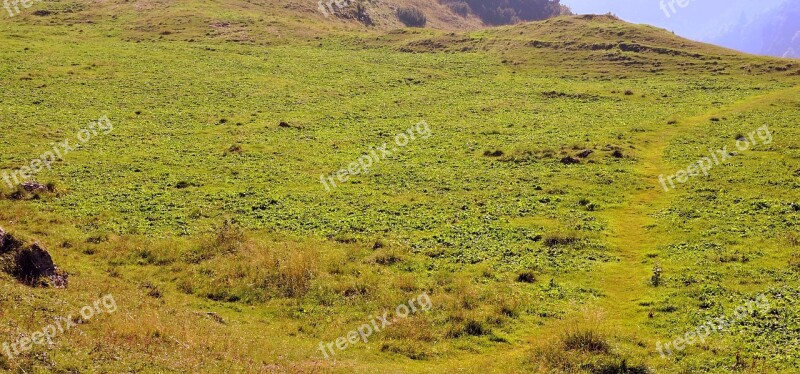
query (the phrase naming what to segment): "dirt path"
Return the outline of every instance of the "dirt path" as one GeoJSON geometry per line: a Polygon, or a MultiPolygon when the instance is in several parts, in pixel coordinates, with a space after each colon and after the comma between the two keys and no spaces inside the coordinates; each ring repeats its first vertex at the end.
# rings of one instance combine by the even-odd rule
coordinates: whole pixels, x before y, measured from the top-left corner
{"type": "MultiPolygon", "coordinates": [[[[660,245],[667,243],[675,237],[663,237],[648,228],[656,224],[653,214],[665,208],[679,196],[675,191],[664,191],[660,186],[658,178],[660,174],[671,175],[679,168],[664,161],[664,153],[672,140],[698,126],[709,125],[711,117],[727,115],[732,112],[739,112],[765,105],[785,97],[790,98],[800,94],[800,86],[750,98],[703,115],[681,119],[676,125],[666,125],[659,131],[641,134],[638,138],[637,165],[634,170],[637,180],[642,181],[641,189],[632,193],[620,207],[602,211],[597,215],[608,224],[606,241],[612,254],[620,260],[600,265],[584,280],[586,285],[600,291],[604,295],[588,307],[588,312],[600,314],[600,328],[645,343],[641,350],[651,356],[657,356],[654,341],[665,338],[654,334],[642,326],[649,318],[648,309],[639,305],[642,301],[656,299],[659,289],[650,286],[648,282],[653,273],[653,260],[646,256],[651,253],[655,255],[660,245]]],[[[577,310],[565,320],[551,320],[543,325],[533,325],[522,327],[520,333],[529,342],[518,345],[511,349],[507,346],[492,348],[493,354],[470,359],[455,365],[460,368],[455,372],[470,372],[477,366],[487,373],[502,373],[515,372],[519,362],[527,360],[531,345],[559,336],[567,328],[575,325],[585,312],[577,310]]],[[[670,267],[670,263],[662,262],[665,273],[670,267]]],[[[453,362],[445,365],[452,370],[453,362]]]]}
{"type": "MultiPolygon", "coordinates": [[[[711,116],[722,116],[732,112],[739,112],[766,105],[779,99],[800,93],[800,87],[794,87],[750,98],[707,114],[680,120],[677,124],[665,128],[661,131],[643,134],[638,140],[637,165],[635,172],[638,178],[644,182],[644,189],[633,194],[622,207],[603,211],[600,215],[608,224],[608,242],[613,253],[620,261],[599,266],[593,285],[605,295],[596,304],[603,314],[603,323],[608,326],[624,326],[628,330],[636,328],[638,338],[646,341],[649,333],[639,327],[649,318],[647,309],[638,305],[641,301],[653,299],[659,291],[648,283],[653,273],[653,260],[647,258],[647,254],[656,254],[659,246],[666,243],[670,238],[662,237],[647,227],[654,227],[655,221],[653,214],[666,207],[679,195],[673,191],[664,191],[660,186],[658,177],[662,174],[667,175],[674,174],[678,168],[664,161],[665,151],[671,141],[687,130],[710,123],[711,116]]],[[[665,270],[670,268],[670,263],[661,263],[665,270]]]]}

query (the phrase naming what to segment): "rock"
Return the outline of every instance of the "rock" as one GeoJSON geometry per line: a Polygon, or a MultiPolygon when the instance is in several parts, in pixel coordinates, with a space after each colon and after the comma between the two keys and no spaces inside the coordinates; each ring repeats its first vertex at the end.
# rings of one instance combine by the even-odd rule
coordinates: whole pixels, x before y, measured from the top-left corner
{"type": "Polygon", "coordinates": [[[68,284],[68,274],[62,270],[56,268],[55,273],[48,277],[50,281],[50,285],[55,288],[59,289],[63,289],[67,288],[68,284]]]}
{"type": "Polygon", "coordinates": [[[624,155],[621,150],[617,149],[618,150],[614,150],[614,152],[612,154],[613,157],[618,158],[623,158],[624,156],[624,155]]]}
{"type": "Polygon", "coordinates": [[[561,163],[566,165],[575,164],[579,164],[580,162],[581,161],[577,159],[572,157],[573,156],[567,156],[560,160],[561,163]]]}
{"type": "Polygon", "coordinates": [[[14,276],[27,283],[32,282],[43,277],[48,277],[55,274],[56,267],[49,253],[43,249],[38,243],[34,243],[29,247],[17,252],[15,256],[16,269],[14,276]]]}
{"type": "Polygon", "coordinates": [[[51,286],[57,288],[66,288],[68,281],[68,274],[60,270],[54,263],[49,253],[37,242],[25,247],[24,242],[15,238],[0,228],[0,264],[3,268],[2,270],[9,274],[21,282],[30,286],[51,286]]]}
{"type": "Polygon", "coordinates": [[[288,122],[282,121],[279,123],[279,127],[286,128],[290,128],[292,127],[288,122]]]}
{"type": "Polygon", "coordinates": [[[15,238],[10,234],[6,233],[1,227],[0,230],[0,255],[14,251],[21,247],[23,243],[15,238]]]}
{"type": "Polygon", "coordinates": [[[30,192],[34,192],[39,191],[46,192],[50,191],[48,187],[40,183],[33,181],[30,181],[22,183],[22,187],[25,191],[30,192]]]}
{"type": "Polygon", "coordinates": [[[0,253],[5,252],[5,247],[6,235],[5,231],[1,228],[0,229],[0,253]]]}
{"type": "Polygon", "coordinates": [[[591,150],[585,150],[577,154],[577,157],[581,158],[585,158],[592,154],[595,151],[591,150]]]}

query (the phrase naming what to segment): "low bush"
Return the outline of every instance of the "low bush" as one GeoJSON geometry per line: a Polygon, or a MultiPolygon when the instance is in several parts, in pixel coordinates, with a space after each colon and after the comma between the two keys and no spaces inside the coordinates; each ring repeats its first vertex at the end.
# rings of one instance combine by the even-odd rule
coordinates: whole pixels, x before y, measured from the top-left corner
{"type": "Polygon", "coordinates": [[[409,27],[424,27],[427,22],[426,16],[419,9],[411,7],[413,8],[399,8],[397,11],[397,16],[400,21],[405,25],[409,27]]]}
{"type": "Polygon", "coordinates": [[[578,350],[586,352],[603,353],[607,353],[610,351],[610,347],[603,336],[594,329],[586,328],[582,328],[566,332],[562,338],[564,349],[569,350],[578,350]]]}

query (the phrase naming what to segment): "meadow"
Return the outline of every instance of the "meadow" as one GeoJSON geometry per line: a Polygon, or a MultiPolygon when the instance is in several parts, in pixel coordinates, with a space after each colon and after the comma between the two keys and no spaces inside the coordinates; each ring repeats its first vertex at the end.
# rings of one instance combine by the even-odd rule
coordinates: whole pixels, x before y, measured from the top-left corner
{"type": "Polygon", "coordinates": [[[800,192],[800,61],[746,55],[680,39],[665,31],[604,17],[562,17],[540,22],[461,32],[428,29],[354,30],[352,26],[332,27],[318,16],[255,12],[254,5],[220,1],[204,12],[189,14],[190,4],[134,11],[127,2],[98,5],[55,1],[52,16],[25,14],[0,22],[0,170],[16,170],[104,115],[113,123],[113,131],[91,139],[35,178],[53,189],[31,193],[0,185],[0,228],[42,244],[71,279],[67,289],[31,288],[4,274],[0,279],[0,341],[13,341],[110,293],[118,308],[15,358],[0,355],[0,367],[11,372],[472,372],[585,372],[596,373],[695,372],[791,372],[798,369],[798,316],[800,192]],[[708,173],[664,192],[657,178],[677,171],[767,124],[772,141],[738,153],[708,173]],[[431,309],[412,314],[327,359],[318,348],[423,293],[430,296],[431,309]],[[319,177],[333,174],[422,121],[430,126],[430,138],[418,138],[328,192],[319,177]],[[716,316],[729,315],[763,294],[770,307],[751,310],[718,334],[662,357],[657,348],[716,316]]]}

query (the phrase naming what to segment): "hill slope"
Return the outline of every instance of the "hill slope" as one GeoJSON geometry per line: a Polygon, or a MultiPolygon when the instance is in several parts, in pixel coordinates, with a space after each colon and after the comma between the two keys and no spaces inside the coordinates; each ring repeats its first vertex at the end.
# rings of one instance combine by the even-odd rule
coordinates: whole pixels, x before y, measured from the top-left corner
{"type": "Polygon", "coordinates": [[[608,16],[574,17],[468,31],[369,28],[353,20],[326,19],[310,2],[224,2],[47,2],[0,22],[0,134],[0,172],[17,174],[58,144],[79,145],[34,175],[45,189],[0,186],[0,223],[15,237],[39,241],[69,278],[67,289],[33,288],[0,271],[0,334],[13,353],[0,356],[1,369],[22,372],[469,372],[662,372],[793,371],[798,367],[797,317],[800,282],[797,229],[800,222],[799,64],[793,60],[756,57],[681,39],[659,29],[625,23],[608,16]],[[711,318],[730,316],[727,328],[678,350],[673,343],[711,318]],[[71,316],[76,326],[26,350],[23,339],[71,316]],[[723,149],[729,151],[707,174],[680,172],[723,149]],[[87,304],[102,312],[90,319],[76,317],[87,304]],[[373,326],[371,335],[352,338],[364,326],[373,326]],[[97,128],[104,115],[113,126],[97,128]],[[674,185],[666,192],[660,176],[674,185]],[[673,351],[662,358],[665,341],[673,351]]]}

